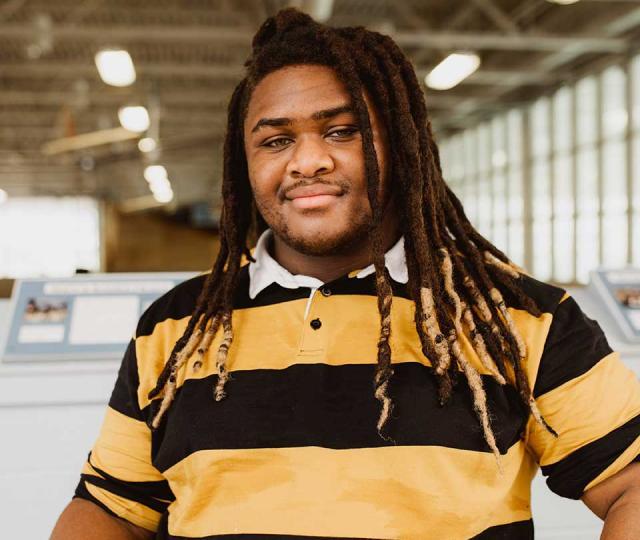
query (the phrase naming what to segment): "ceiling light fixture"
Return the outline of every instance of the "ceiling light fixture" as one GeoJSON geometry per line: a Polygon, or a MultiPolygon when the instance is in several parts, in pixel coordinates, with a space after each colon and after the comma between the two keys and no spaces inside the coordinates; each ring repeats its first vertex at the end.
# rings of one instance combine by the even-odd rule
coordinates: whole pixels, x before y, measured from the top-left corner
{"type": "Polygon", "coordinates": [[[158,192],[154,192],[153,195],[154,198],[157,202],[165,204],[170,202],[173,199],[174,195],[173,191],[170,188],[168,191],[158,192]]]}
{"type": "Polygon", "coordinates": [[[156,181],[159,179],[168,179],[167,171],[165,167],[161,165],[150,165],[145,168],[143,175],[146,181],[150,183],[156,181]]]}
{"type": "Polygon", "coordinates": [[[568,5],[573,4],[578,2],[580,0],[546,0],[549,2],[561,5],[568,5]]]}
{"type": "Polygon", "coordinates": [[[144,137],[139,140],[138,145],[139,150],[144,153],[152,152],[157,148],[157,144],[154,138],[150,137],[144,137]]]}
{"type": "Polygon", "coordinates": [[[477,70],[480,64],[480,59],[477,54],[468,52],[451,53],[434,68],[431,71],[425,78],[425,82],[428,87],[439,90],[446,90],[452,88],[477,70]]]}
{"type": "Polygon", "coordinates": [[[135,132],[144,132],[149,128],[150,120],[147,109],[143,106],[126,106],[120,108],[118,111],[118,116],[121,126],[128,130],[135,132]]]}
{"type": "Polygon", "coordinates": [[[116,49],[104,49],[95,54],[95,63],[101,78],[105,83],[113,86],[122,87],[131,85],[136,79],[136,74],[133,62],[131,56],[126,50],[116,49]]]}

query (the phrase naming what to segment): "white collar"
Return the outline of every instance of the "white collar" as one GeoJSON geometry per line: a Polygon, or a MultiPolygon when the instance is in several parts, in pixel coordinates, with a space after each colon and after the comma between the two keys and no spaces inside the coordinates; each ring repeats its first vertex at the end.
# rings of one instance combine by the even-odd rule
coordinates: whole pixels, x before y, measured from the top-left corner
{"type": "MultiPolygon", "coordinates": [[[[314,277],[302,275],[294,275],[280,265],[269,253],[268,247],[272,234],[272,230],[266,229],[259,238],[253,254],[255,261],[249,264],[249,295],[252,300],[263,290],[274,282],[283,287],[293,289],[301,287],[318,288],[324,284],[321,280],[314,277]]],[[[392,248],[385,253],[385,265],[392,279],[400,283],[407,283],[408,277],[404,247],[404,240],[402,236],[392,248]]],[[[356,278],[363,278],[374,273],[375,269],[373,263],[357,273],[356,278]]]]}

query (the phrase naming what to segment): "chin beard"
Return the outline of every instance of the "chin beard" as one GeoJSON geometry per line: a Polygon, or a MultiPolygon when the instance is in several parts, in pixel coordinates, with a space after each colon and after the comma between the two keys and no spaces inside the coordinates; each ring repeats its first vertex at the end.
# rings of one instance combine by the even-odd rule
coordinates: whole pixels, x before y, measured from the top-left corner
{"type": "Polygon", "coordinates": [[[304,255],[320,257],[325,256],[343,255],[351,253],[356,249],[361,248],[362,244],[369,242],[371,225],[369,221],[358,221],[348,230],[338,236],[331,237],[318,235],[312,238],[308,238],[300,235],[295,235],[286,224],[270,226],[274,234],[283,242],[291,248],[304,255]]]}

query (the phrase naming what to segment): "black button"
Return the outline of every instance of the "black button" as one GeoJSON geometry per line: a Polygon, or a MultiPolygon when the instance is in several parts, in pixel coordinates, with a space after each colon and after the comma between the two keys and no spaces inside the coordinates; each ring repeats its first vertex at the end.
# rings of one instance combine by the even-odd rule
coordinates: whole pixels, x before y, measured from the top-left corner
{"type": "Polygon", "coordinates": [[[331,289],[326,286],[324,286],[320,288],[320,290],[321,294],[326,297],[330,296],[332,294],[331,289]]]}
{"type": "Polygon", "coordinates": [[[316,318],[310,322],[310,325],[312,329],[317,330],[322,326],[320,319],[316,318]]]}

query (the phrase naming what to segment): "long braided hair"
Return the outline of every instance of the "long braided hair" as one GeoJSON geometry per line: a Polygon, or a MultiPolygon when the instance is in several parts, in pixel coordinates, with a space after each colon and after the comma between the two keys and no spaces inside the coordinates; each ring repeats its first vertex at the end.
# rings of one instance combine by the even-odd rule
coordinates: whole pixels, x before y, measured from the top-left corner
{"type": "MultiPolygon", "coordinates": [[[[387,388],[393,374],[390,349],[392,289],[385,265],[381,230],[382,208],[378,199],[379,173],[370,120],[362,91],[366,91],[379,112],[389,137],[391,179],[397,196],[401,228],[404,235],[408,277],[407,292],[415,304],[415,325],[423,354],[432,361],[441,404],[448,402],[456,376],[463,373],[471,390],[475,410],[487,444],[498,459],[500,454],[491,426],[485,390],[479,372],[464,355],[459,339],[466,334],[488,374],[499,383],[514,385],[524,405],[537,421],[555,435],[539,413],[523,366],[527,351],[498,286],[515,297],[522,308],[535,316],[541,315],[538,306],[522,289],[520,270],[499,250],[477,232],[466,217],[462,205],[443,180],[438,149],[433,136],[424,98],[412,65],[391,38],[361,27],[332,28],[313,21],[310,17],[290,7],[267,19],[253,39],[252,53],[246,63],[247,75],[236,87],[229,104],[222,188],[224,204],[220,224],[220,251],[198,299],[184,334],[176,343],[149,397],[155,405],[150,425],[156,429],[175,396],[177,372],[195,354],[194,368],[198,370],[217,332],[222,328],[222,340],[217,350],[215,400],[223,400],[228,376],[226,360],[233,339],[232,302],[243,255],[253,261],[246,242],[255,220],[255,208],[249,181],[243,138],[243,124],[253,89],[267,74],[286,66],[306,64],[328,66],[334,69],[348,91],[361,133],[368,197],[372,212],[370,239],[380,319],[380,331],[373,391],[381,406],[377,429],[382,438],[393,406],[387,388]]],[[[258,214],[258,230],[267,226],[258,214]]]]}

